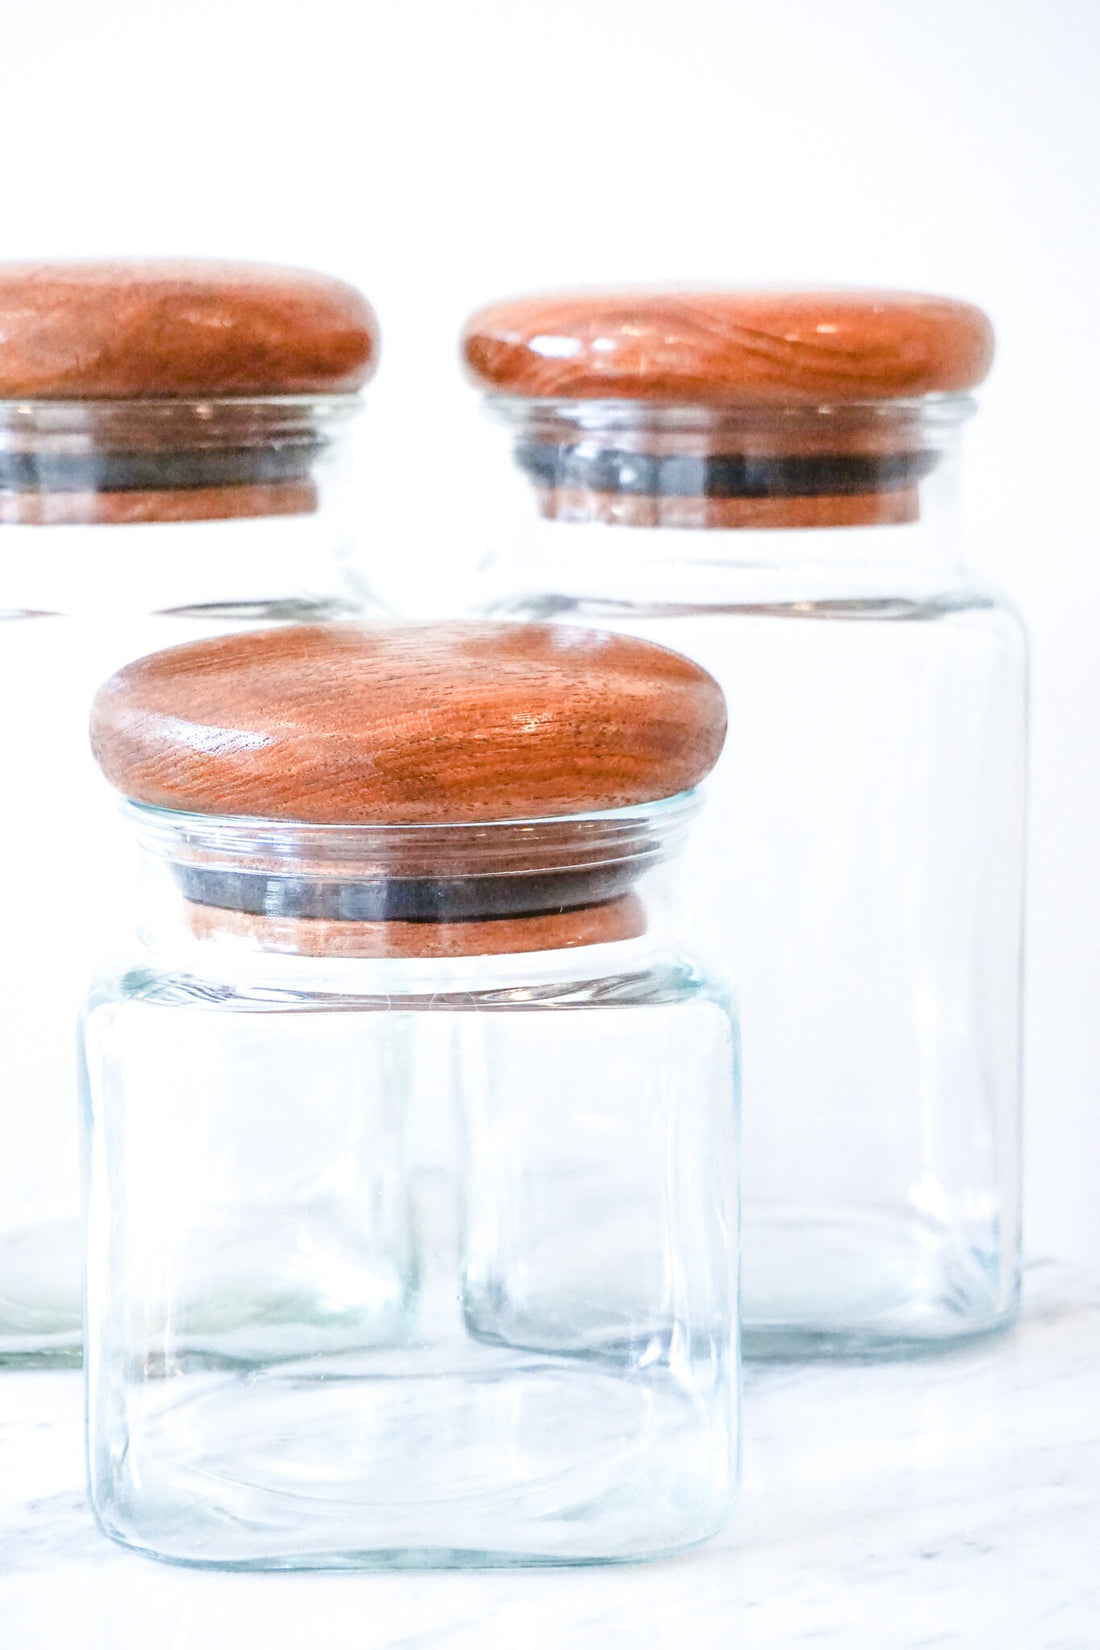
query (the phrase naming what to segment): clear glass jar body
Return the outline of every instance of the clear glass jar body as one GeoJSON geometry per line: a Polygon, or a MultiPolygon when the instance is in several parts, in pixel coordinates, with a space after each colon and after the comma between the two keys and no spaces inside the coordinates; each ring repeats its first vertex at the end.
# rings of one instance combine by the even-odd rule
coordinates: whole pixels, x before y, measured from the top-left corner
{"type": "Polygon", "coordinates": [[[131,861],[112,797],[88,748],[88,712],[95,689],[113,670],[151,650],[246,626],[377,611],[352,559],[346,480],[348,428],[355,397],[263,401],[0,405],[0,661],[0,758],[11,798],[0,831],[9,880],[0,975],[0,1362],[79,1359],[81,1335],[75,1026],[89,977],[109,935],[130,923],[131,861]],[[82,821],[78,847],[72,842],[72,818],[82,821]]]}
{"type": "MultiPolygon", "coordinates": [[[[103,1530],[128,1545],[174,1561],[242,1567],[571,1563],[648,1557],[706,1537],[725,1521],[734,1491],[737,1434],[735,1080],[732,1022],[725,998],[671,949],[655,917],[665,870],[648,872],[645,933],[574,949],[484,956],[312,957],[257,949],[223,913],[188,921],[162,854],[186,861],[186,817],[146,812],[151,928],[139,953],[93,992],[86,1019],[88,1413],[91,1498],[103,1530]]],[[[293,920],[275,928],[264,918],[265,945],[295,945],[293,920]]],[[[383,857],[408,833],[372,833],[383,857]]]]}
{"type": "Polygon", "coordinates": [[[692,656],[718,678],[729,700],[729,735],[688,853],[689,937],[699,954],[736,969],[744,1039],[742,1331],[746,1356],[915,1352],[1006,1325],[1017,1312],[1020,1238],[1020,1009],[1027,645],[1015,614],[974,582],[959,565],[955,449],[967,401],[945,398],[872,408],[740,412],[614,404],[497,403],[536,491],[516,477],[511,525],[500,524],[482,610],[497,616],[557,618],[626,630],[692,656]],[[776,525],[721,526],[743,503],[685,496],[673,472],[669,496],[655,495],[652,455],[828,451],[837,426],[859,445],[872,427],[883,452],[916,454],[909,487],[865,500],[747,500],[745,521],[775,519],[776,525]],[[631,449],[642,455],[638,481],[627,472],[631,449]],[[831,526],[792,526],[818,511],[831,526]]]}

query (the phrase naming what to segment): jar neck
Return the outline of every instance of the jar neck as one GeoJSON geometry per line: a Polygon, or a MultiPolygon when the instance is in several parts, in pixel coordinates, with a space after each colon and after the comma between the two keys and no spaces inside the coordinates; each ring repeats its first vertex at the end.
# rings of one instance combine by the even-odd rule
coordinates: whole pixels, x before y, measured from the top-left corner
{"type": "Polygon", "coordinates": [[[197,401],[0,402],[0,608],[8,614],[139,613],[242,622],[347,616],[371,604],[352,567],[348,475],[349,441],[360,402],[354,395],[197,401]]]}
{"type": "Polygon", "coordinates": [[[967,397],[949,396],[842,407],[737,408],[613,402],[541,402],[491,397],[489,411],[509,429],[513,451],[519,531],[506,532],[513,570],[546,590],[563,576],[571,589],[611,598],[616,590],[659,601],[672,583],[671,568],[693,569],[700,592],[720,583],[722,570],[739,572],[764,600],[811,599],[907,584],[940,586],[959,561],[958,465],[961,429],[973,406],[967,397]]]}
{"type": "Polygon", "coordinates": [[[199,957],[289,956],[325,961],[448,960],[597,950],[667,941],[676,931],[680,905],[668,873],[697,804],[692,793],[645,806],[561,818],[444,826],[313,826],[290,822],[189,815],[127,803],[147,865],[143,931],[148,944],[199,957]]]}
{"type": "Polygon", "coordinates": [[[355,396],[194,399],[0,402],[0,523],[7,525],[121,524],[309,514],[317,507],[316,467],[360,404],[355,396]]]}

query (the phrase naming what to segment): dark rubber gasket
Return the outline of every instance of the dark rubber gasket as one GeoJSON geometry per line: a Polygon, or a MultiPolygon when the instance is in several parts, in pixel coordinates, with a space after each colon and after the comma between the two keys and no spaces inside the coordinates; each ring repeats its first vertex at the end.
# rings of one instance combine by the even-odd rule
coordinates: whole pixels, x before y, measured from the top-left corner
{"type": "Polygon", "coordinates": [[[0,451],[0,491],[13,493],[111,493],[188,490],[237,485],[276,484],[306,479],[311,474],[322,444],[305,442],[278,446],[176,450],[160,452],[93,452],[71,453],[0,451]]]}
{"type": "Polygon", "coordinates": [[[636,858],[581,869],[509,875],[427,878],[380,877],[375,880],[346,880],[275,875],[264,872],[215,870],[185,864],[174,867],[176,878],[188,902],[260,916],[366,922],[379,921],[448,922],[545,913],[587,906],[616,898],[634,884],[644,865],[636,858]]]}
{"type": "Polygon", "coordinates": [[[611,448],[592,451],[589,447],[522,442],[515,449],[517,465],[542,487],[650,497],[773,498],[864,495],[904,489],[925,477],[935,467],[938,455],[930,451],[883,454],[743,455],[652,455],[611,448]]]}

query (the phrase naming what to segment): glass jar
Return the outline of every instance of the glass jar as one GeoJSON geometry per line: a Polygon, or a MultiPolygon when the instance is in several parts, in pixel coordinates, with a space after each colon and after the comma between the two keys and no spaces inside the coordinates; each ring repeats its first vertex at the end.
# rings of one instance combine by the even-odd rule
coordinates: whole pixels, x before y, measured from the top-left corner
{"type": "Polygon", "coordinates": [[[20,870],[9,886],[0,970],[0,1099],[4,1144],[0,1159],[0,1362],[79,1360],[81,1337],[75,1023],[91,969],[109,933],[125,929],[129,863],[111,797],[87,751],[87,715],[94,688],[112,669],[156,648],[249,625],[372,611],[374,603],[353,560],[346,485],[349,430],[377,349],[373,318],[363,298],[338,282],[294,272],[221,265],[0,266],[0,491],[0,754],[12,799],[0,829],[5,861],[20,870]],[[72,842],[72,818],[81,819],[79,848],[72,842]]]}
{"type": "Polygon", "coordinates": [[[736,972],[744,1031],[743,1334],[746,1356],[914,1352],[1005,1326],[1017,1312],[1020,1232],[1020,986],[1027,648],[1018,617],[961,566],[957,500],[959,434],[992,351],[988,323],[968,306],[904,295],[725,293],[522,299],[481,311],[466,331],[466,357],[513,449],[510,518],[499,517],[484,612],[595,623],[661,642],[701,662],[724,685],[731,730],[688,859],[691,943],[736,972]]]}
{"type": "MultiPolygon", "coordinates": [[[[733,1028],[725,995],[677,949],[675,858],[697,801],[692,793],[561,817],[402,824],[326,824],[127,806],[143,851],[147,882],[139,947],[93,990],[86,1017],[88,1422],[91,1499],[103,1530],[125,1544],[176,1561],[242,1567],[568,1563],[652,1556],[704,1538],[726,1520],[736,1479],[737,1395],[733,1028]]],[[[351,665],[344,690],[319,680],[314,650],[308,673],[331,731],[369,702],[351,665]]],[[[576,632],[535,627],[553,638],[576,682],[576,632]]],[[[368,775],[361,744],[343,745],[342,774],[368,775]]],[[[434,789],[420,771],[401,780],[405,806],[434,789]]],[[[512,767],[509,791],[518,806],[530,789],[512,767]]],[[[401,727],[390,690],[379,727],[401,727]]],[[[124,713],[101,745],[129,740],[124,713]]],[[[269,688],[270,726],[286,703],[269,688]]],[[[251,716],[226,720],[257,735],[251,716]]],[[[167,748],[150,732],[144,755],[167,748]]],[[[532,743],[545,713],[532,706],[532,743]]]]}

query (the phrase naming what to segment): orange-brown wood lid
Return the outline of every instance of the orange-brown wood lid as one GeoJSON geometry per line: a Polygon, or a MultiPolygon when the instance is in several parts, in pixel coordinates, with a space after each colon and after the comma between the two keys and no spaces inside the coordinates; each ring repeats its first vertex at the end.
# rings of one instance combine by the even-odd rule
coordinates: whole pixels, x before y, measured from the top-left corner
{"type": "Polygon", "coordinates": [[[371,306],[355,288],[326,274],[267,265],[196,260],[0,264],[0,398],[59,400],[250,396],[351,392],[373,374],[378,351],[378,328],[371,306]]]}
{"type": "Polygon", "coordinates": [[[335,824],[449,823],[555,816],[633,805],[674,795],[699,783],[718,758],[725,731],[725,702],[715,680],[688,659],[646,641],[570,626],[473,623],[370,628],[354,625],[301,626],[224,637],[166,650],[131,663],[102,686],[93,705],[91,742],[109,782],[131,799],[170,809],[335,824]]]}
{"type": "Polygon", "coordinates": [[[971,389],[985,377],[993,357],[993,332],[987,317],[970,303],[920,294],[870,290],[568,293],[523,297],[490,305],[472,316],[464,332],[463,351],[471,376],[488,389],[518,396],[566,399],[612,399],[757,405],[824,404],[913,397],[971,389]]]}

